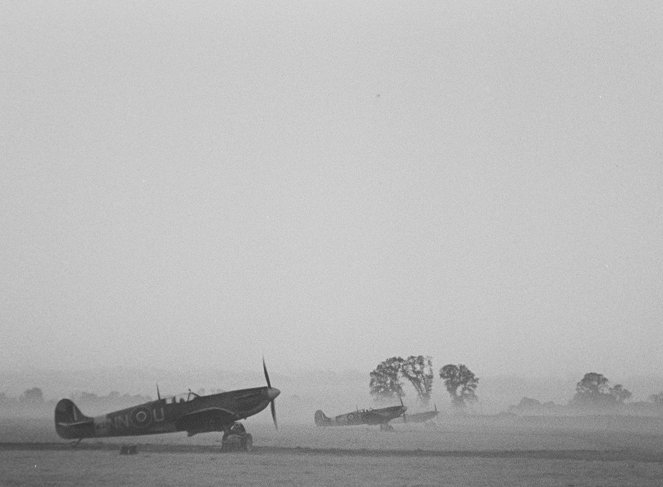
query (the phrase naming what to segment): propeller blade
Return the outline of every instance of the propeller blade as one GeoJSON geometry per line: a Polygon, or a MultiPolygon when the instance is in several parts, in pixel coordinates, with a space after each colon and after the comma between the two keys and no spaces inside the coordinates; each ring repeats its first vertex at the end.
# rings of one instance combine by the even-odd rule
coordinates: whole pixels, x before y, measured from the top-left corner
{"type": "Polygon", "coordinates": [[[267,386],[271,388],[271,384],[268,372],[266,366],[265,361],[263,356],[263,368],[265,377],[267,384],[267,386]]]}
{"type": "Polygon", "coordinates": [[[275,403],[273,399],[270,404],[272,417],[276,430],[278,430],[278,427],[276,415],[275,403]]]}
{"type": "MultiPolygon", "coordinates": [[[[270,401],[270,405],[271,413],[276,430],[278,430],[278,425],[276,415],[275,402],[275,398],[270,401]]],[[[268,388],[272,389],[271,384],[271,383],[264,358],[263,356],[263,369],[268,388]]],[[[278,390],[277,393],[278,395],[278,390]]]]}

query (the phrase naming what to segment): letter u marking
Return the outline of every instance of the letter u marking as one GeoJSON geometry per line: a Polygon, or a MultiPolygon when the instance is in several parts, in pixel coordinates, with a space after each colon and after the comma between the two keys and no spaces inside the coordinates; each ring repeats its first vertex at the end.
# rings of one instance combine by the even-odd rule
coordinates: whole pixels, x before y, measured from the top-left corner
{"type": "Polygon", "coordinates": [[[153,409],[152,414],[153,412],[153,417],[155,422],[160,422],[164,421],[165,417],[164,408],[162,407],[158,409],[153,409]],[[159,414],[160,411],[160,416],[159,414]]]}

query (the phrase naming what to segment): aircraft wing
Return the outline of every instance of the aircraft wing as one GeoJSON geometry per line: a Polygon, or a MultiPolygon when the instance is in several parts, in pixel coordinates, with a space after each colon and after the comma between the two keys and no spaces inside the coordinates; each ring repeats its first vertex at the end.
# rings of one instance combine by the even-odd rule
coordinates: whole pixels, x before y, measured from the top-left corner
{"type": "Polygon", "coordinates": [[[227,409],[218,407],[211,407],[209,408],[200,409],[182,416],[176,422],[177,429],[194,430],[206,429],[209,427],[220,427],[223,425],[228,424],[240,419],[236,413],[227,409]]]}
{"type": "Polygon", "coordinates": [[[392,419],[392,416],[382,413],[375,411],[371,411],[364,413],[364,421],[369,424],[376,424],[385,423],[392,419]]]}
{"type": "Polygon", "coordinates": [[[369,424],[385,424],[397,417],[402,415],[404,410],[400,407],[388,407],[384,408],[366,411],[363,416],[365,422],[369,424]]]}
{"type": "Polygon", "coordinates": [[[363,413],[358,411],[356,412],[352,412],[336,416],[334,419],[334,423],[340,425],[352,425],[363,424],[363,413]]]}

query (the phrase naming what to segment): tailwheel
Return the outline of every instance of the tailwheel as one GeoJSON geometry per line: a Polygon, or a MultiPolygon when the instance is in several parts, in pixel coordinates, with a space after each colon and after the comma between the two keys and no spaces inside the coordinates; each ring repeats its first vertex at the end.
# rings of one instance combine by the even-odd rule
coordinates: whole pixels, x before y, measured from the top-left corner
{"type": "Polygon", "coordinates": [[[243,443],[243,447],[244,451],[249,452],[253,450],[253,442],[252,435],[247,433],[244,439],[243,443]]]}

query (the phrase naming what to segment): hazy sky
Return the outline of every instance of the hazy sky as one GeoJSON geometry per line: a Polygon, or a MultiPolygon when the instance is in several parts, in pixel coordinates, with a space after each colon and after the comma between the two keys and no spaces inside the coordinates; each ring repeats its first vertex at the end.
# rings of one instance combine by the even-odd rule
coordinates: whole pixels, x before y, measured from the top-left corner
{"type": "Polygon", "coordinates": [[[389,355],[433,355],[436,368],[450,362],[464,362],[478,374],[576,375],[595,370],[611,377],[662,372],[663,325],[663,4],[659,2],[507,2],[120,2],[18,2],[0,1],[0,368],[81,368],[112,365],[226,368],[238,364],[258,370],[263,352],[271,369],[282,372],[309,367],[369,370],[389,355]]]}

